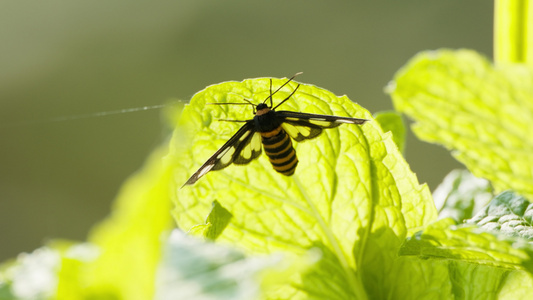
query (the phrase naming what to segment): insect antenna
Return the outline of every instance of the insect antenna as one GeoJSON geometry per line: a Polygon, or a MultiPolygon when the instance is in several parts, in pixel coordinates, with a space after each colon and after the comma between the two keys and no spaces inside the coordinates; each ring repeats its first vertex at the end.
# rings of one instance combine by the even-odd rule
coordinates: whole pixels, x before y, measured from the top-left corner
{"type": "Polygon", "coordinates": [[[272,95],[273,97],[272,88],[272,78],[270,78],[269,83],[269,97],[268,97],[270,100],[270,106],[268,107],[272,108],[273,106],[273,99],[272,95]]]}
{"type": "MultiPolygon", "coordinates": [[[[270,79],[269,90],[270,95],[263,101],[263,105],[264,104],[270,99],[270,108],[272,108],[273,104],[273,95],[277,93],[279,91],[286,85],[292,81],[295,77],[303,73],[304,72],[299,72],[295,74],[273,92],[272,91],[272,79],[270,79]]],[[[231,102],[209,103],[205,103],[208,105],[252,105],[254,115],[256,112],[256,105],[254,103],[247,99],[243,98],[242,100],[246,102],[247,103],[235,102],[231,102]]],[[[276,108],[289,99],[296,91],[299,88],[300,84],[298,84],[298,86],[292,92],[289,96],[280,103],[274,107],[274,109],[276,108]]],[[[232,121],[230,120],[224,120],[227,121],[232,121]]],[[[221,119],[220,121],[225,121],[221,119]]]]}
{"type": "Polygon", "coordinates": [[[205,103],[208,105],[252,105],[254,115],[256,112],[256,105],[249,100],[244,98],[242,100],[247,102],[245,103],[235,102],[217,103],[205,103]]]}
{"type": "MultiPolygon", "coordinates": [[[[286,85],[290,82],[297,76],[303,73],[304,72],[298,72],[289,79],[277,89],[272,93],[272,79],[270,79],[270,93],[269,97],[266,98],[263,103],[267,103],[266,102],[269,98],[271,103],[270,108],[272,108],[273,104],[272,96],[278,92],[280,90],[286,85]]],[[[285,102],[288,98],[284,100],[285,102]]],[[[293,93],[290,95],[294,94],[294,90],[293,93]]],[[[276,107],[280,105],[278,103],[278,105],[276,107]]]]}
{"type": "Polygon", "coordinates": [[[300,84],[297,85],[297,86],[287,98],[286,98],[273,108],[271,109],[274,110],[289,99],[298,89],[300,86],[300,84]]]}

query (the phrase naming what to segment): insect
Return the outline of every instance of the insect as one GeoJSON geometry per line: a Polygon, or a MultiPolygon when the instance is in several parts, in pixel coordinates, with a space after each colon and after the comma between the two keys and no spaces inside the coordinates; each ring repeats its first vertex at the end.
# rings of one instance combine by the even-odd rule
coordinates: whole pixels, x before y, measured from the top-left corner
{"type": "Polygon", "coordinates": [[[351,124],[362,124],[369,120],[355,118],[305,113],[289,111],[276,111],[277,108],[291,98],[301,85],[299,83],[289,96],[273,107],[273,95],[302,73],[298,73],[289,79],[274,92],[272,92],[272,79],[270,79],[270,94],[263,102],[256,105],[246,99],[242,99],[247,103],[211,103],[220,105],[235,104],[249,104],[253,106],[254,118],[247,120],[220,120],[234,122],[244,122],[243,126],[217,151],[191,176],[183,186],[193,184],[208,172],[225,168],[231,164],[244,165],[249,163],[260,155],[263,147],[274,169],[281,174],[289,176],[294,174],[298,161],[291,139],[299,142],[317,137],[324,128],[334,128],[344,123],[351,124]]]}

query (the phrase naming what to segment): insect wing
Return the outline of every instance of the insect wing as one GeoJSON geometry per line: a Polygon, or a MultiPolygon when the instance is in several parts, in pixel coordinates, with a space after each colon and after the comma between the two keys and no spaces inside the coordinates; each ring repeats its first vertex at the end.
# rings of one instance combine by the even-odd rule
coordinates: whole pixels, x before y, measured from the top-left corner
{"type": "Polygon", "coordinates": [[[362,124],[369,120],[355,118],[335,116],[328,115],[312,114],[288,111],[276,111],[276,116],[282,120],[282,126],[287,133],[295,140],[299,142],[308,139],[316,138],[321,133],[323,128],[334,128],[344,123],[349,124],[362,124]]]}
{"type": "Polygon", "coordinates": [[[253,120],[250,120],[244,125],[218,150],[192,175],[184,185],[190,185],[195,183],[199,179],[210,171],[223,169],[233,163],[238,164],[246,164],[258,157],[261,153],[261,141],[260,134],[255,131],[253,120]]]}
{"type": "Polygon", "coordinates": [[[260,155],[262,150],[261,134],[255,130],[251,130],[250,134],[246,136],[246,140],[239,141],[239,143],[236,147],[236,151],[233,157],[233,163],[239,165],[244,165],[249,163],[260,155]]]}

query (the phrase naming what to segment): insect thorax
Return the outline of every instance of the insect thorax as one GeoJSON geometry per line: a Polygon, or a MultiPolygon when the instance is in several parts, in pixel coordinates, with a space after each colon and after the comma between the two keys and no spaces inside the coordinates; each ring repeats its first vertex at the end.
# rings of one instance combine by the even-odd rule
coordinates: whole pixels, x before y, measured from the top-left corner
{"type": "Polygon", "coordinates": [[[255,127],[258,132],[269,132],[274,130],[278,128],[281,124],[281,123],[276,115],[275,111],[270,110],[267,113],[254,116],[254,121],[255,127]]]}

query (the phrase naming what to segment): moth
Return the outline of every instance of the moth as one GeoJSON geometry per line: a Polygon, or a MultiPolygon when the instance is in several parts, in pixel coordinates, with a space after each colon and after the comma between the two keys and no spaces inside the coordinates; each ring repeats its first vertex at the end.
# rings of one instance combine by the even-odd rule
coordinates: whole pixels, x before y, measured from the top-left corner
{"type": "Polygon", "coordinates": [[[257,105],[246,99],[242,99],[247,103],[210,103],[219,105],[236,104],[250,104],[253,108],[254,118],[247,120],[222,120],[220,121],[241,122],[245,124],[191,176],[183,186],[193,184],[210,171],[220,170],[227,167],[231,164],[244,165],[259,157],[263,147],[275,171],[287,176],[293,175],[299,162],[294,148],[292,144],[292,140],[299,142],[317,137],[326,128],[334,128],[344,123],[349,124],[363,124],[369,120],[363,119],[288,111],[277,111],[276,109],[291,98],[301,85],[299,83],[289,96],[273,107],[273,96],[299,74],[298,73],[289,79],[274,92],[272,92],[272,79],[270,79],[270,95],[262,102],[257,105]]]}

